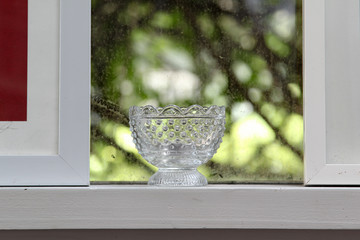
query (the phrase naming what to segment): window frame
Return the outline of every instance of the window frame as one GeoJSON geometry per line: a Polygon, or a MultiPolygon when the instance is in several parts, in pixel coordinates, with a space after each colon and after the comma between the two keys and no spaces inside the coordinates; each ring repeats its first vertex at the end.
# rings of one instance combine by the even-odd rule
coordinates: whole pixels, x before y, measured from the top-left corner
{"type": "MultiPolygon", "coordinates": [[[[358,209],[358,200],[360,196],[360,188],[352,187],[308,187],[292,185],[213,185],[197,188],[184,187],[180,188],[161,188],[138,185],[92,185],[85,187],[5,187],[0,189],[0,211],[3,215],[0,219],[0,229],[135,229],[144,228],[148,229],[201,228],[250,228],[281,229],[285,228],[298,229],[358,229],[360,225],[360,213],[358,209]]],[[[307,53],[314,48],[309,46],[309,34],[317,34],[309,31],[308,23],[317,24],[309,21],[309,14],[317,14],[325,0],[312,1],[304,0],[305,36],[305,49],[307,62],[312,57],[320,61],[318,57],[307,53]]],[[[317,115],[312,115],[311,108],[306,108],[306,142],[311,135],[319,141],[320,146],[326,143],[316,136],[315,132],[308,132],[311,127],[323,128],[325,118],[312,122],[317,115]]],[[[88,58],[84,61],[89,65],[90,57],[84,47],[82,54],[88,58]]],[[[81,1],[61,0],[64,4],[72,4],[81,1]]],[[[319,98],[316,104],[325,103],[325,98],[319,98]]],[[[64,67],[75,63],[69,58],[64,67]]],[[[81,0],[88,7],[91,0],[81,0]]],[[[312,153],[321,156],[323,149],[312,153]]],[[[81,79],[78,74],[76,79],[72,76],[66,76],[75,80],[81,79]]],[[[305,71],[309,70],[305,61],[305,71]]],[[[86,127],[89,119],[84,119],[86,127]]],[[[321,92],[321,85],[316,85],[321,92]]],[[[309,154],[305,154],[307,162],[309,154]]],[[[77,8],[72,8],[73,14],[77,8]]],[[[77,10],[86,11],[82,8],[77,10]]],[[[80,100],[85,102],[85,98],[80,100]]]]}
{"type": "Polygon", "coordinates": [[[205,228],[228,229],[354,229],[360,229],[360,210],[357,203],[360,198],[360,189],[347,187],[312,187],[277,185],[210,185],[206,187],[196,188],[187,187],[179,188],[161,188],[144,186],[124,185],[97,186],[93,185],[89,187],[64,187],[52,188],[46,187],[16,188],[2,188],[0,196],[0,229],[176,229],[201,229],[205,228]]]}
{"type": "MultiPolygon", "coordinates": [[[[305,162],[305,175],[304,179],[306,185],[360,185],[360,164],[346,164],[348,163],[336,164],[328,163],[326,151],[327,145],[326,120],[326,96],[325,92],[326,80],[326,45],[325,41],[326,7],[326,0],[319,0],[315,1],[305,0],[304,3],[304,61],[304,122],[305,162]]],[[[339,8],[343,7],[342,3],[339,1],[339,8]]],[[[332,51],[337,51],[337,49],[332,49],[332,51]]]]}
{"type": "Polygon", "coordinates": [[[59,89],[59,128],[58,151],[58,155],[34,156],[0,156],[0,186],[27,186],[50,185],[54,186],[59,185],[89,185],[89,129],[90,109],[89,105],[90,99],[90,13],[91,2],[87,0],[59,0],[60,6],[60,42],[59,89]]]}

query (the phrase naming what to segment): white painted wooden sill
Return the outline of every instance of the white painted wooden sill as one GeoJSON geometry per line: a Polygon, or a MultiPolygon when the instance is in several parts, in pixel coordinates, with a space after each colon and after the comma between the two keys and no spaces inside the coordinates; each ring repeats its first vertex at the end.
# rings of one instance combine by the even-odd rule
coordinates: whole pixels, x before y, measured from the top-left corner
{"type": "Polygon", "coordinates": [[[360,188],[350,187],[311,187],[283,185],[211,185],[201,188],[157,188],[140,185],[99,185],[87,187],[5,187],[0,189],[0,229],[104,229],[165,228],[244,228],[287,229],[360,229],[360,188]]]}

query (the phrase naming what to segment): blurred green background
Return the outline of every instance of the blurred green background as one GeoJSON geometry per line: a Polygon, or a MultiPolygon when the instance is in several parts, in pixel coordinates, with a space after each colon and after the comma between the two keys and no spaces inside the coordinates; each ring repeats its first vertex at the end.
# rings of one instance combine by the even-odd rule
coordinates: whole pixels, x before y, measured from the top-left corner
{"type": "Polygon", "coordinates": [[[302,87],[302,9],[301,0],[121,0],[92,0],[92,103],[90,172],[92,181],[145,182],[157,169],[145,161],[138,153],[132,142],[128,122],[128,110],[130,106],[151,104],[158,106],[173,104],[185,107],[194,104],[207,105],[225,105],[227,110],[225,135],[218,151],[211,161],[199,168],[211,183],[301,183],[303,178],[303,128],[302,87]]]}

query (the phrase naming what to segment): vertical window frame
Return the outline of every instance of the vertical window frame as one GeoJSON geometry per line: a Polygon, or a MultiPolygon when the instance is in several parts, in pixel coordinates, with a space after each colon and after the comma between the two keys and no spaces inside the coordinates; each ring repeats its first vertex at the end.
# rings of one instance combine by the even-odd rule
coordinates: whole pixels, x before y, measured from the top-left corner
{"type": "MultiPolygon", "coordinates": [[[[304,137],[305,146],[304,149],[305,175],[304,179],[305,185],[311,186],[314,185],[360,185],[360,164],[333,164],[327,162],[326,149],[327,147],[326,142],[327,138],[326,131],[326,81],[326,39],[325,35],[326,13],[326,0],[320,0],[314,1],[308,0],[304,0],[304,13],[304,51],[303,55],[304,71],[304,137]]],[[[342,7],[340,0],[338,8],[342,7]]],[[[337,16],[327,16],[331,18],[337,16]]]]}

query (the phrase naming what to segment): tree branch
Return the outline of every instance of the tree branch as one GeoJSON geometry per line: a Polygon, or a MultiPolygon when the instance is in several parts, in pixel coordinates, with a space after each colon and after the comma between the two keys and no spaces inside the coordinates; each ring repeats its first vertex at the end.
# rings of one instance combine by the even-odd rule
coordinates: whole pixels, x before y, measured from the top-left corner
{"type": "Polygon", "coordinates": [[[231,98],[236,98],[236,95],[240,94],[249,102],[253,105],[254,109],[275,132],[276,138],[278,140],[285,146],[291,149],[299,158],[303,159],[303,155],[301,151],[297,149],[293,146],[280,134],[280,130],[275,126],[271,122],[265,115],[260,112],[260,106],[249,97],[247,89],[243,86],[237,81],[236,77],[231,69],[231,61],[223,57],[216,52],[212,45],[207,39],[207,38],[202,35],[201,31],[198,27],[196,22],[196,18],[193,13],[192,9],[187,8],[184,13],[188,22],[189,26],[191,26],[194,31],[194,35],[199,45],[204,47],[208,49],[214,58],[217,62],[222,71],[228,76],[229,81],[228,92],[231,98]]]}
{"type": "Polygon", "coordinates": [[[117,105],[107,100],[103,99],[100,97],[95,96],[91,98],[91,110],[95,112],[101,116],[101,118],[111,120],[117,123],[119,123],[125,125],[125,126],[129,126],[129,121],[128,117],[124,114],[123,113],[122,109],[117,105]]]}
{"type": "Polygon", "coordinates": [[[154,172],[150,167],[145,164],[135,156],[135,155],[131,153],[126,151],[113,141],[113,139],[104,135],[100,129],[96,126],[92,126],[91,131],[91,138],[94,139],[101,139],[101,141],[103,141],[107,144],[114,147],[125,155],[125,159],[134,164],[139,164],[149,172],[153,174],[154,172]]]}

